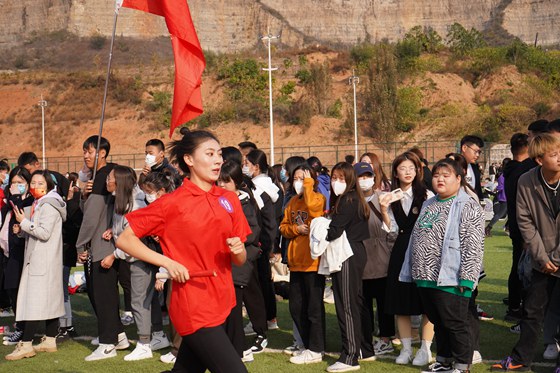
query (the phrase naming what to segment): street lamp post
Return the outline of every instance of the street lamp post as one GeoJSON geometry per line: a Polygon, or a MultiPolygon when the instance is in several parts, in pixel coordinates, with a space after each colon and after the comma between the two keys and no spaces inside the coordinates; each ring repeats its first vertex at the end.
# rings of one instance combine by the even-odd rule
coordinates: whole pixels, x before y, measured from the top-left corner
{"type": "Polygon", "coordinates": [[[277,68],[272,68],[271,63],[271,40],[278,39],[281,37],[278,35],[271,35],[269,32],[268,35],[262,36],[261,40],[267,43],[268,53],[268,68],[264,68],[263,71],[268,71],[269,81],[269,106],[270,128],[270,165],[274,165],[274,126],[273,117],[272,94],[272,71],[277,70],[277,68]]]}
{"type": "Polygon", "coordinates": [[[353,87],[353,98],[354,120],[354,137],[355,153],[355,157],[356,163],[358,160],[358,138],[357,115],[357,109],[356,90],[356,86],[359,82],[359,77],[354,75],[354,69],[351,77],[349,77],[349,82],[353,87]]]}
{"type": "Polygon", "coordinates": [[[41,94],[41,99],[38,104],[41,108],[42,116],[42,163],[43,169],[46,169],[46,159],[45,138],[45,109],[47,106],[47,101],[43,99],[43,97],[41,94]]]}

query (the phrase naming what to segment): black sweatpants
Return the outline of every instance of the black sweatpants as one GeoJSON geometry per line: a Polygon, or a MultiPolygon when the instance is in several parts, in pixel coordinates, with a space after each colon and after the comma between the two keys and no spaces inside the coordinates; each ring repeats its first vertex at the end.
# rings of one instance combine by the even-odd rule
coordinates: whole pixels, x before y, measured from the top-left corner
{"type": "Polygon", "coordinates": [[[243,351],[245,351],[245,337],[243,327],[243,318],[242,313],[244,286],[235,285],[236,301],[236,306],[231,311],[224,325],[225,330],[228,337],[235,349],[239,357],[243,357],[243,351]]]}
{"type": "Polygon", "coordinates": [[[88,277],[87,282],[88,295],[93,302],[97,318],[99,342],[103,344],[117,344],[118,340],[118,336],[123,330],[123,326],[120,319],[119,312],[119,293],[117,281],[118,275],[119,261],[115,260],[112,266],[107,269],[101,267],[101,261],[91,263],[91,273],[88,277]]]}
{"type": "Polygon", "coordinates": [[[267,316],[265,302],[260,284],[257,267],[255,265],[253,268],[252,276],[244,290],[242,295],[243,297],[243,302],[247,310],[248,316],[255,332],[259,335],[265,336],[268,329],[267,324],[267,316]]]}
{"type": "Polygon", "coordinates": [[[204,373],[207,369],[212,373],[242,373],[247,372],[245,367],[226,334],[224,327],[220,326],[209,328],[203,328],[190,335],[182,336],[182,341],[175,364],[171,372],[184,373],[204,373]]]}
{"type": "Polygon", "coordinates": [[[363,300],[362,285],[362,277],[367,257],[366,251],[362,242],[350,242],[354,255],[349,258],[343,263],[341,271],[337,272],[331,274],[336,313],[341,334],[342,344],[341,354],[338,361],[348,365],[358,365],[361,341],[361,309],[363,300]]]}
{"type": "Polygon", "coordinates": [[[535,351],[538,345],[538,341],[545,315],[551,295],[556,284],[559,278],[551,275],[547,275],[533,269],[531,276],[531,283],[527,288],[525,294],[525,300],[523,306],[523,317],[520,324],[521,332],[518,342],[514,347],[511,355],[515,362],[528,366],[530,366],[533,360],[535,351]]]}
{"type": "Polygon", "coordinates": [[[306,349],[320,353],[325,350],[326,327],[325,310],[323,300],[325,285],[325,276],[320,275],[316,272],[290,272],[289,308],[291,316],[296,325],[306,349]]]}
{"type": "Polygon", "coordinates": [[[56,337],[58,332],[59,322],[59,318],[53,318],[55,319],[43,320],[24,321],[24,332],[22,337],[22,341],[27,342],[31,342],[34,336],[37,332],[43,322],[46,324],[45,335],[48,337],[56,337]]]}
{"type": "Polygon", "coordinates": [[[476,299],[478,294],[478,287],[472,291],[472,296],[469,300],[468,309],[469,310],[468,317],[473,350],[480,351],[479,339],[480,333],[480,321],[478,317],[478,312],[476,303],[476,299]]]}
{"type": "Polygon", "coordinates": [[[508,280],[508,306],[509,310],[515,310],[520,308],[521,306],[523,290],[523,284],[519,277],[518,271],[518,267],[522,252],[523,252],[523,243],[522,239],[512,239],[512,245],[513,249],[512,256],[512,264],[508,280]]]}
{"type": "Polygon", "coordinates": [[[434,324],[434,328],[436,341],[437,361],[445,364],[454,362],[456,369],[463,370],[467,370],[472,361],[473,352],[472,339],[470,333],[471,329],[468,316],[469,310],[469,298],[456,295],[436,289],[419,287],[419,292],[424,310],[430,321],[434,324]]]}
{"type": "Polygon", "coordinates": [[[387,277],[375,279],[367,279],[362,281],[363,296],[363,300],[361,312],[362,330],[362,340],[361,347],[362,357],[369,357],[374,355],[373,344],[374,321],[373,300],[376,299],[377,309],[377,320],[379,328],[380,337],[385,337],[389,338],[395,335],[395,320],[394,316],[385,312],[385,300],[387,289],[387,277]]]}
{"type": "Polygon", "coordinates": [[[264,251],[257,260],[257,265],[258,271],[259,281],[265,304],[266,312],[266,320],[272,320],[276,318],[277,314],[277,310],[276,299],[274,291],[274,287],[272,278],[271,267],[269,259],[269,253],[264,251]]]}

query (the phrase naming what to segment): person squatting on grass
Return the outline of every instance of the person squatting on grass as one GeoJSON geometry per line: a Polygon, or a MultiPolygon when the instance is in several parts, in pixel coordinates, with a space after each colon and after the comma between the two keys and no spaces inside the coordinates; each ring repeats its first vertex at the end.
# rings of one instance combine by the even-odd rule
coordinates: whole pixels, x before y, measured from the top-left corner
{"type": "MultiPolygon", "coordinates": [[[[545,314],[554,288],[558,283],[560,275],[559,269],[560,265],[560,196],[559,190],[560,182],[560,138],[550,134],[536,134],[529,144],[529,156],[537,161],[538,166],[524,174],[519,178],[517,193],[517,221],[520,232],[527,246],[524,252],[526,256],[520,260],[525,263],[525,275],[530,278],[523,304],[524,310],[521,321],[521,332],[518,342],[514,347],[511,354],[499,363],[492,366],[492,370],[523,371],[530,370],[545,314]]],[[[556,364],[556,372],[560,371],[560,358],[556,364]]],[[[556,341],[560,338],[557,334],[556,341]]]]}
{"type": "Polygon", "coordinates": [[[325,207],[326,199],[324,195],[318,191],[317,173],[309,166],[305,164],[296,167],[290,177],[294,195],[287,204],[284,213],[284,217],[280,225],[280,231],[282,235],[290,240],[287,254],[290,271],[289,305],[290,313],[302,339],[305,350],[290,358],[290,362],[297,364],[306,364],[320,362],[325,349],[326,332],[325,315],[323,296],[325,285],[325,276],[318,273],[319,259],[311,258],[309,239],[309,225],[313,219],[323,215],[325,207]]]}
{"type": "Polygon", "coordinates": [[[26,240],[26,245],[23,269],[19,286],[16,313],[16,321],[24,321],[22,340],[18,344],[13,352],[4,357],[8,360],[18,360],[23,358],[35,356],[37,352],[57,352],[56,339],[59,323],[58,318],[64,314],[64,298],[61,286],[63,272],[62,263],[62,225],[66,217],[66,204],[55,190],[55,185],[48,171],[37,170],[32,175],[30,185],[30,193],[35,199],[32,205],[24,210],[18,207],[14,207],[13,212],[19,225],[14,225],[13,229],[14,233],[24,236],[26,240]],[[32,340],[40,325],[44,320],[46,324],[46,334],[39,345],[32,347],[32,340]]]}
{"type": "Polygon", "coordinates": [[[424,202],[418,218],[414,226],[399,279],[406,282],[414,282],[417,286],[424,311],[434,325],[437,348],[436,362],[429,367],[429,371],[436,372],[446,370],[461,373],[467,372],[472,361],[473,349],[469,320],[469,300],[478,280],[484,249],[484,217],[477,200],[469,195],[464,188],[466,184],[461,167],[454,160],[445,159],[436,163],[432,170],[433,190],[438,194],[424,202]]]}
{"type": "Polygon", "coordinates": [[[251,232],[237,195],[215,185],[223,162],[219,142],[212,134],[206,131],[194,131],[185,133],[182,139],[173,142],[171,148],[171,158],[176,159],[183,172],[187,175],[182,186],[172,193],[163,196],[145,208],[137,210],[126,215],[129,225],[118,238],[116,245],[121,249],[137,259],[166,268],[174,282],[169,310],[171,319],[183,339],[173,370],[175,372],[203,372],[207,369],[213,372],[247,372],[245,367],[223,328],[223,324],[230,313],[236,302],[231,272],[231,265],[242,265],[246,259],[246,251],[243,243],[251,232]],[[159,254],[145,246],[139,238],[149,235],[158,235],[165,256],[159,254]],[[199,271],[215,271],[218,276],[194,277],[189,276],[199,271]],[[219,359],[215,354],[219,350],[219,359]]]}

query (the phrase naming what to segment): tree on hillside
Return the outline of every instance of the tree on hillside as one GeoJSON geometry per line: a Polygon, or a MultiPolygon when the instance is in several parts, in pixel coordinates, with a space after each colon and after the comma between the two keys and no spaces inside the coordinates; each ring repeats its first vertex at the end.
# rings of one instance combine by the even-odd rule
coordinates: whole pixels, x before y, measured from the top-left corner
{"type": "Polygon", "coordinates": [[[455,23],[448,27],[447,42],[452,52],[459,56],[465,56],[472,50],[486,46],[486,42],[484,41],[483,36],[479,31],[474,28],[467,30],[460,23],[455,23]]]}

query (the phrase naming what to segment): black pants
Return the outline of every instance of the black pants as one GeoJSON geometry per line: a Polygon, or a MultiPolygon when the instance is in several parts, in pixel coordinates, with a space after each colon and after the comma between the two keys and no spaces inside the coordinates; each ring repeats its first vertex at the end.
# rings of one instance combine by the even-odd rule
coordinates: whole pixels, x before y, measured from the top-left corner
{"type": "Polygon", "coordinates": [[[476,300],[478,293],[478,287],[473,290],[471,298],[469,299],[468,308],[469,311],[468,315],[468,319],[470,328],[470,334],[472,338],[472,346],[473,350],[480,351],[479,341],[480,333],[480,321],[478,317],[478,312],[476,304],[476,300]]]}
{"type": "Polygon", "coordinates": [[[56,337],[58,332],[59,322],[59,318],[55,318],[44,321],[42,320],[26,321],[24,323],[24,332],[22,337],[22,341],[27,342],[31,342],[34,336],[40,327],[41,323],[46,322],[46,330],[45,335],[49,337],[56,337]]]}
{"type": "Polygon", "coordinates": [[[92,263],[91,273],[87,281],[88,295],[93,302],[97,317],[99,342],[105,344],[116,344],[118,341],[118,336],[123,330],[123,326],[120,319],[119,312],[119,294],[117,281],[118,275],[119,261],[115,260],[112,266],[107,269],[101,267],[101,261],[92,263]]]}
{"type": "Polygon", "coordinates": [[[132,313],[131,298],[131,276],[130,263],[123,260],[119,260],[118,273],[118,281],[121,286],[123,290],[124,300],[124,310],[132,313]]]}
{"type": "MultiPolygon", "coordinates": [[[[18,288],[13,288],[15,289],[7,289],[7,292],[10,298],[10,300],[13,312],[16,314],[17,308],[17,304],[18,288]]],[[[24,322],[22,321],[17,321],[16,324],[16,330],[23,330],[24,326],[24,322]]]]}
{"type": "Polygon", "coordinates": [[[325,350],[326,327],[325,318],[325,310],[323,300],[325,285],[325,276],[320,275],[316,272],[290,272],[290,281],[289,306],[291,316],[296,325],[306,349],[319,353],[325,350]]]}
{"type": "Polygon", "coordinates": [[[430,321],[434,324],[434,328],[437,347],[437,361],[445,364],[455,362],[455,368],[461,370],[467,370],[472,361],[473,352],[472,339],[470,335],[470,327],[468,318],[469,308],[469,298],[459,296],[436,289],[426,288],[418,288],[424,310],[430,321]]]}
{"type": "Polygon", "coordinates": [[[524,311],[520,326],[521,332],[518,342],[513,348],[512,357],[516,362],[527,366],[531,365],[538,342],[546,310],[555,285],[559,279],[551,275],[547,275],[537,271],[533,270],[530,284],[526,290],[525,299],[523,306],[524,311]]]}
{"type": "Polygon", "coordinates": [[[233,308],[224,325],[225,330],[228,337],[240,358],[243,357],[243,352],[246,348],[245,347],[245,337],[243,327],[242,304],[243,306],[243,295],[245,287],[235,285],[236,301],[236,306],[233,308]]]}
{"type": "Polygon", "coordinates": [[[277,310],[276,299],[274,291],[271,269],[268,252],[263,252],[261,256],[257,260],[257,265],[260,285],[264,300],[265,304],[266,312],[266,320],[271,320],[276,318],[277,314],[277,310]]]}
{"type": "Polygon", "coordinates": [[[507,215],[507,203],[505,202],[498,202],[493,205],[493,209],[494,213],[493,217],[487,226],[487,227],[491,229],[498,220],[506,217],[507,215]]]}
{"type": "Polygon", "coordinates": [[[523,251],[523,243],[522,239],[512,239],[512,245],[513,249],[512,256],[512,265],[509,276],[508,281],[508,308],[511,310],[515,310],[520,308],[521,306],[523,290],[523,284],[519,277],[518,271],[518,267],[521,255],[523,251]]]}
{"type": "Polygon", "coordinates": [[[204,373],[207,369],[213,373],[239,373],[248,372],[227,336],[223,326],[199,329],[195,333],[182,337],[182,342],[178,353],[176,362],[171,372],[190,373],[204,373]]]}
{"type": "Polygon", "coordinates": [[[0,249],[0,309],[9,308],[11,304],[9,295],[7,291],[5,290],[4,281],[4,269],[5,265],[4,265],[3,261],[7,261],[7,257],[6,259],[2,252],[0,249]]]}
{"type": "Polygon", "coordinates": [[[267,324],[267,318],[265,302],[260,284],[256,266],[253,267],[252,277],[243,292],[243,302],[247,310],[248,315],[254,330],[259,335],[265,336],[268,329],[267,324]]]}
{"type": "Polygon", "coordinates": [[[363,302],[361,311],[362,333],[362,338],[361,349],[363,357],[374,356],[373,343],[374,321],[373,300],[376,299],[377,309],[377,320],[379,328],[380,337],[391,337],[395,335],[395,324],[394,315],[385,313],[385,298],[387,289],[387,278],[383,278],[362,280],[363,296],[363,302]]]}
{"type": "Polygon", "coordinates": [[[351,246],[354,254],[343,263],[341,271],[331,274],[332,280],[332,287],[334,295],[336,312],[342,340],[342,350],[338,361],[348,365],[358,365],[358,360],[361,342],[361,309],[363,300],[362,285],[362,277],[367,255],[362,242],[351,242],[351,246]]]}

